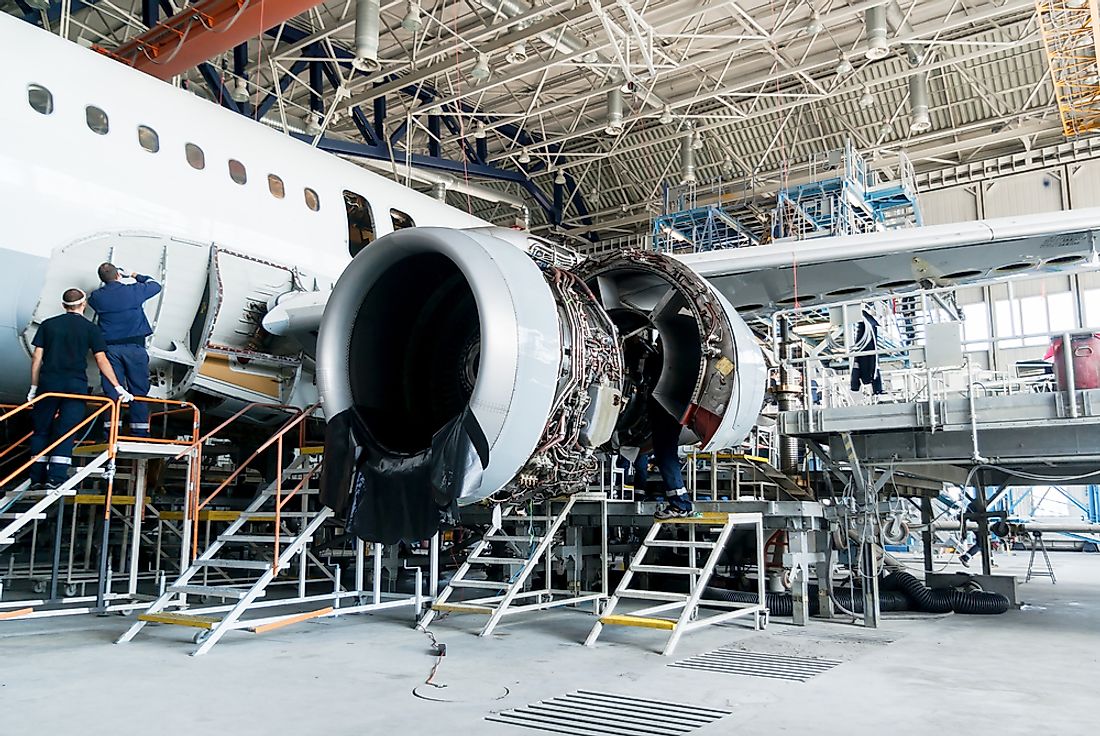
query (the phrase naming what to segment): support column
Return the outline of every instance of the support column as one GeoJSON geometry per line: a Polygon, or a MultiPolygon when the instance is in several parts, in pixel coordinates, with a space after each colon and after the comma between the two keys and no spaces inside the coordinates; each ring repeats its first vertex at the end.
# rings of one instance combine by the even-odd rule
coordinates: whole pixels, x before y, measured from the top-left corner
{"type": "Polygon", "coordinates": [[[922,495],[920,504],[922,531],[922,540],[924,569],[926,573],[933,572],[933,550],[934,532],[932,528],[932,498],[926,495],[922,495]]]}
{"type": "Polygon", "coordinates": [[[789,550],[791,571],[791,591],[793,607],[793,624],[799,626],[805,626],[808,622],[810,611],[810,602],[808,584],[808,554],[807,533],[806,529],[788,530],[787,537],[789,550]]]}
{"type": "Polygon", "coordinates": [[[979,484],[976,488],[976,493],[979,510],[978,527],[978,542],[981,549],[983,574],[987,575],[991,574],[991,545],[986,490],[984,484],[981,480],[981,473],[979,473],[979,484]]]}

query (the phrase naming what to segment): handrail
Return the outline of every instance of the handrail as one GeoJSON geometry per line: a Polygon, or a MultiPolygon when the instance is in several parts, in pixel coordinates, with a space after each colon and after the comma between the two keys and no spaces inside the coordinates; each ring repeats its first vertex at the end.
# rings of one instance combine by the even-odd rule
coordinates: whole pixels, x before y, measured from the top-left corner
{"type": "MultiPolygon", "coordinates": [[[[281,498],[281,466],[279,472],[279,484],[276,490],[276,515],[274,525],[274,543],[273,572],[277,574],[279,570],[280,537],[281,519],[281,511],[284,505],[306,485],[311,480],[315,473],[321,466],[318,464],[312,467],[303,477],[286,498],[281,498]]],[[[279,455],[281,456],[281,447],[279,455]]]]}
{"type": "MultiPolygon", "coordinates": [[[[192,448],[198,441],[200,422],[200,413],[198,407],[193,402],[137,396],[129,403],[143,403],[175,406],[176,408],[167,412],[161,412],[157,414],[164,414],[190,411],[192,415],[192,438],[189,444],[192,448]]],[[[120,433],[116,439],[120,441],[133,441],[156,444],[180,444],[178,440],[165,438],[156,438],[144,436],[124,435],[120,433]]]]}
{"type": "MultiPolygon", "coordinates": [[[[320,401],[301,411],[301,409],[277,430],[244,461],[216,488],[203,500],[198,499],[202,492],[196,487],[192,518],[193,527],[192,542],[192,557],[197,556],[197,545],[199,513],[217,497],[220,493],[240,476],[261,453],[273,445],[277,445],[276,480],[276,514],[275,523],[277,531],[281,520],[283,456],[283,439],[289,431],[298,427],[320,407],[320,401]]],[[[227,421],[221,426],[227,426],[227,421]]]]}
{"type": "MultiPolygon", "coordinates": [[[[0,486],[5,485],[23,472],[29,469],[40,458],[47,457],[50,452],[64,441],[75,434],[105,412],[110,412],[112,420],[111,427],[111,439],[108,443],[107,450],[110,462],[114,463],[116,451],[115,431],[116,431],[119,402],[104,397],[56,392],[46,392],[23,404],[0,415],[0,423],[24,411],[31,410],[41,401],[46,398],[78,399],[87,402],[102,404],[100,407],[23,464],[0,481],[0,486]]],[[[113,482],[113,474],[108,480],[108,500],[113,482]]]]}

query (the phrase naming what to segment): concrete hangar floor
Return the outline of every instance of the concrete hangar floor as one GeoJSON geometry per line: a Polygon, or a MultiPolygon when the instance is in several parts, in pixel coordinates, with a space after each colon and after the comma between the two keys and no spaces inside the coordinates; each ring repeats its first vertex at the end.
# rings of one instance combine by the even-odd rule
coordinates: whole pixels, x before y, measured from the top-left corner
{"type": "MultiPolygon", "coordinates": [[[[117,616],[8,622],[0,633],[0,732],[6,736],[37,734],[103,735],[210,732],[243,736],[281,734],[425,734],[469,732],[489,736],[555,731],[503,723],[514,709],[580,692],[586,701],[599,703],[605,693],[646,701],[650,713],[668,713],[664,726],[630,724],[630,712],[604,715],[592,734],[726,733],[919,734],[954,731],[1007,734],[1081,734],[1095,710],[1095,684],[1100,676],[1100,590],[1095,585],[1100,555],[1051,553],[1059,582],[1038,579],[1020,587],[1025,606],[999,617],[886,614],[878,631],[815,620],[799,629],[776,617],[766,631],[756,632],[743,624],[709,627],[684,638],[674,658],[657,655],[662,633],[644,629],[615,629],[589,650],[581,646],[593,620],[585,612],[560,610],[514,620],[486,639],[476,637],[481,617],[452,616],[433,625],[433,634],[449,647],[429,687],[424,684],[435,662],[427,636],[415,630],[405,609],[310,622],[262,637],[229,637],[208,657],[189,658],[188,633],[168,626],[123,646],[112,644],[124,622],[117,616]],[[824,661],[806,681],[734,674],[670,666],[720,648],[824,661]]],[[[999,556],[999,572],[1024,576],[1027,553],[999,556]]]]}

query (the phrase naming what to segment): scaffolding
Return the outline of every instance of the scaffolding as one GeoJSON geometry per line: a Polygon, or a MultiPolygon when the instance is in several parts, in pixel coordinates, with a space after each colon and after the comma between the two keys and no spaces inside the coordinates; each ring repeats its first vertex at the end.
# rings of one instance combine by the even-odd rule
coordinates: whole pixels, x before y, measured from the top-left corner
{"type": "Polygon", "coordinates": [[[1100,70],[1097,51],[1100,43],[1093,33],[1097,23],[1097,2],[1082,2],[1078,0],[1036,0],[1037,15],[1049,63],[1064,134],[1069,139],[1100,129],[1100,70]]]}
{"type": "Polygon", "coordinates": [[[783,188],[777,194],[777,202],[773,215],[772,238],[801,240],[818,237],[852,235],[921,225],[921,220],[917,197],[915,173],[911,162],[903,152],[898,154],[896,175],[880,182],[878,174],[870,169],[865,159],[848,140],[844,147],[815,156],[810,161],[810,182],[783,188]]]}

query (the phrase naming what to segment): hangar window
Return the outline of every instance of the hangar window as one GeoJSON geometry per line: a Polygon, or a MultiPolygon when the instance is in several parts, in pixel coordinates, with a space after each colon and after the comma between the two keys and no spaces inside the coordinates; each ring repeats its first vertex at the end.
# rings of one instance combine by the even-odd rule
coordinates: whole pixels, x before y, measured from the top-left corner
{"type": "Polygon", "coordinates": [[[188,162],[194,169],[201,170],[205,168],[205,158],[203,150],[195,144],[187,143],[185,146],[186,157],[188,162]]]}
{"type": "Polygon", "coordinates": [[[86,123],[90,130],[99,135],[106,135],[109,131],[109,122],[107,114],[100,108],[93,106],[86,106],[86,123]]]}
{"type": "Polygon", "coordinates": [[[349,252],[352,257],[356,255],[375,239],[375,232],[372,213],[368,202],[362,196],[349,191],[344,191],[343,195],[347,214],[349,235],[349,252]]]}
{"type": "Polygon", "coordinates": [[[247,176],[245,166],[240,162],[231,158],[228,163],[229,171],[231,179],[236,183],[243,186],[247,180],[247,176]]]}
{"type": "Polygon", "coordinates": [[[411,216],[397,209],[391,209],[390,212],[392,225],[394,231],[407,228],[414,227],[415,224],[411,216]]]}
{"type": "Polygon", "coordinates": [[[53,99],[52,94],[49,90],[42,86],[37,84],[30,84],[28,87],[28,101],[31,107],[37,112],[46,115],[53,113],[53,99]]]}
{"type": "Polygon", "coordinates": [[[312,188],[304,188],[304,196],[305,202],[308,208],[313,211],[319,211],[320,207],[320,202],[317,194],[312,188]]]}
{"type": "Polygon", "coordinates": [[[143,125],[139,125],[137,130],[139,143],[144,150],[153,153],[157,153],[160,147],[158,134],[152,128],[143,125]]]}
{"type": "Polygon", "coordinates": [[[269,190],[273,197],[279,199],[283,199],[285,196],[285,187],[282,180],[279,176],[272,174],[268,174],[268,180],[269,190]]]}

